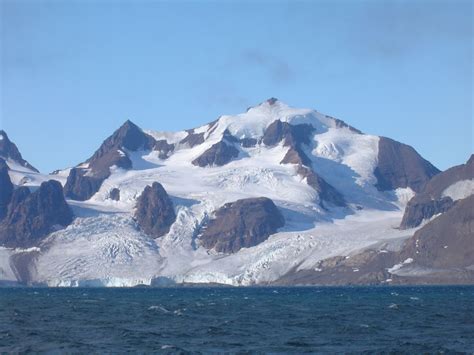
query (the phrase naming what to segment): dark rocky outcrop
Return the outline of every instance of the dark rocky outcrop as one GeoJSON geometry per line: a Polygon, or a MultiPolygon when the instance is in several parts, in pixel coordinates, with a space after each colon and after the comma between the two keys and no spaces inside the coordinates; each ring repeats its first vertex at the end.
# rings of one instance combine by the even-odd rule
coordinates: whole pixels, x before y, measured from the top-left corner
{"type": "Polygon", "coordinates": [[[132,169],[132,163],[126,152],[127,151],[151,150],[157,146],[162,148],[166,146],[161,143],[157,143],[154,138],[145,133],[137,126],[130,121],[126,121],[113,135],[106,139],[92,157],[86,161],[87,168],[78,167],[71,169],[65,187],[65,193],[67,197],[77,200],[86,200],[93,196],[99,189],[103,181],[110,176],[110,167],[115,166],[125,169],[132,169]]]}
{"type": "Polygon", "coordinates": [[[317,191],[319,196],[321,200],[322,206],[325,207],[323,202],[328,202],[336,206],[342,207],[346,206],[345,200],[342,194],[326,181],[312,170],[304,166],[299,165],[298,170],[298,174],[305,178],[306,178],[307,184],[317,191]]]}
{"type": "Polygon", "coordinates": [[[232,145],[227,143],[224,141],[220,141],[212,146],[202,154],[191,162],[193,163],[191,164],[202,167],[211,166],[221,166],[226,164],[230,162],[234,158],[238,157],[240,151],[232,145]]]}
{"type": "Polygon", "coordinates": [[[0,130],[0,157],[6,159],[10,159],[27,168],[36,172],[39,171],[35,168],[25,160],[23,158],[17,147],[9,138],[5,131],[0,130]]]}
{"type": "Polygon", "coordinates": [[[219,121],[222,116],[219,116],[219,118],[213,121],[208,124],[208,128],[207,130],[208,136],[210,135],[217,129],[219,121]]]}
{"type": "Polygon", "coordinates": [[[222,139],[226,142],[231,144],[235,143],[240,144],[240,140],[231,134],[231,132],[227,129],[223,132],[223,136],[222,139]]]}
{"type": "Polygon", "coordinates": [[[204,133],[194,133],[194,130],[187,130],[188,134],[185,138],[180,141],[181,144],[186,144],[191,148],[195,147],[194,146],[202,144],[204,141],[204,133]]]}
{"type": "Polygon", "coordinates": [[[449,197],[446,197],[438,199],[432,199],[426,195],[421,195],[416,198],[412,198],[407,205],[401,224],[401,228],[404,229],[413,228],[419,226],[423,220],[433,217],[434,215],[448,211],[454,204],[453,200],[449,197]]]}
{"type": "Polygon", "coordinates": [[[303,151],[300,147],[290,147],[285,156],[280,163],[281,164],[295,164],[300,165],[311,166],[311,161],[303,151]]]}
{"type": "Polygon", "coordinates": [[[280,164],[293,164],[297,165],[297,173],[304,178],[311,187],[317,191],[323,206],[325,201],[337,206],[347,206],[343,195],[316,173],[312,168],[312,164],[311,160],[305,153],[303,149],[303,145],[310,145],[312,136],[314,129],[311,125],[307,124],[293,125],[277,120],[268,126],[265,132],[262,140],[265,145],[274,145],[282,141],[284,142],[284,146],[288,146],[289,149],[280,164]]]}
{"type": "Polygon", "coordinates": [[[230,162],[234,158],[239,157],[239,149],[237,149],[235,145],[240,144],[240,140],[234,136],[226,129],[223,133],[222,140],[217,143],[213,145],[198,157],[192,161],[192,164],[198,166],[202,167],[211,166],[222,166],[230,162]]]}
{"type": "Polygon", "coordinates": [[[126,149],[131,151],[146,150],[151,150],[155,144],[154,138],[143,132],[144,131],[128,119],[125,123],[103,142],[101,146],[87,162],[94,162],[100,159],[104,155],[108,154],[110,151],[120,149],[126,149]]]}
{"type": "Polygon", "coordinates": [[[453,202],[451,198],[442,196],[443,192],[450,186],[460,181],[474,179],[474,155],[471,156],[467,163],[453,167],[435,176],[428,182],[425,185],[421,191],[411,199],[407,205],[401,224],[401,228],[405,229],[415,227],[421,224],[424,219],[428,219],[437,214],[445,212],[453,206],[453,202]]]}
{"type": "Polygon", "coordinates": [[[175,147],[174,144],[170,144],[165,140],[157,140],[154,145],[153,150],[157,151],[159,152],[159,156],[161,159],[165,159],[169,157],[170,153],[173,152],[175,147]]]}
{"type": "Polygon", "coordinates": [[[147,234],[155,238],[160,237],[168,233],[171,226],[177,218],[174,209],[173,204],[167,193],[161,184],[155,181],[151,186],[146,187],[138,199],[136,209],[135,217],[141,229],[147,234]]]}
{"type": "Polygon", "coordinates": [[[248,248],[259,244],[267,239],[270,235],[275,233],[280,228],[284,226],[285,221],[283,216],[275,205],[271,199],[261,197],[238,200],[234,202],[226,204],[215,212],[215,218],[209,221],[201,234],[200,239],[203,246],[208,249],[213,249],[219,252],[228,253],[234,253],[243,248],[248,248]]]}
{"type": "Polygon", "coordinates": [[[109,197],[111,200],[118,201],[120,200],[120,189],[116,188],[112,188],[109,193],[109,197]]]}
{"type": "Polygon", "coordinates": [[[474,194],[464,199],[457,201],[451,209],[428,223],[416,232],[413,237],[408,240],[401,253],[401,259],[412,258],[415,264],[423,267],[443,269],[450,268],[464,268],[474,266],[474,194]]]}
{"type": "Polygon", "coordinates": [[[304,124],[292,125],[286,122],[283,122],[279,120],[276,120],[267,127],[262,138],[263,143],[268,146],[271,146],[277,144],[283,140],[286,147],[287,146],[292,146],[304,144],[309,144],[311,141],[312,134],[314,131],[314,127],[308,124],[304,124]]]}
{"type": "Polygon", "coordinates": [[[333,117],[328,115],[324,115],[328,118],[331,119],[335,122],[335,126],[338,128],[347,128],[351,131],[358,134],[363,134],[362,131],[359,130],[348,124],[344,121],[333,117]]]}
{"type": "Polygon", "coordinates": [[[376,187],[381,191],[393,190],[399,188],[403,188],[410,187],[413,191],[418,192],[423,188],[424,184],[440,171],[429,162],[421,157],[412,147],[385,137],[380,137],[378,147],[378,164],[373,173],[377,179],[376,187]]]}
{"type": "Polygon", "coordinates": [[[64,227],[68,225],[72,222],[73,216],[71,210],[65,201],[61,184],[53,180],[42,183],[38,190],[32,193],[27,187],[21,187],[15,190],[12,196],[8,209],[7,215],[0,224],[0,244],[9,247],[30,247],[36,245],[49,234],[60,227],[64,227]]]}
{"type": "Polygon", "coordinates": [[[102,183],[109,175],[97,176],[90,176],[86,175],[89,170],[78,168],[73,168],[70,172],[64,189],[67,197],[74,200],[83,201],[87,200],[95,194],[99,190],[102,183]]]}
{"type": "Polygon", "coordinates": [[[0,221],[5,217],[13,192],[14,187],[9,176],[9,169],[4,159],[0,158],[0,221]]]}
{"type": "Polygon", "coordinates": [[[281,164],[297,164],[309,166],[311,165],[311,161],[304,152],[302,146],[310,144],[313,131],[314,133],[314,128],[308,124],[293,125],[277,120],[267,127],[262,138],[262,141],[265,145],[270,146],[277,144],[282,141],[284,142],[284,146],[288,146],[289,150],[281,162],[281,164]]]}
{"type": "Polygon", "coordinates": [[[258,142],[257,139],[253,138],[241,138],[240,141],[240,145],[241,143],[242,147],[247,148],[255,147],[256,146],[258,142]]]}
{"type": "Polygon", "coordinates": [[[272,97],[266,100],[266,102],[271,106],[277,103],[278,101],[278,99],[274,97],[272,97]]]}

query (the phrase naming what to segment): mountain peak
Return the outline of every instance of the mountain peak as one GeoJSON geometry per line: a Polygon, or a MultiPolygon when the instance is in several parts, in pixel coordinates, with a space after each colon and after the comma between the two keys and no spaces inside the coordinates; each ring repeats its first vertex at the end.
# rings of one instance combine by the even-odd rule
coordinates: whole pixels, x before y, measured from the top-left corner
{"type": "Polygon", "coordinates": [[[133,129],[131,130],[136,130],[136,129],[140,130],[142,129],[129,119],[127,119],[120,127],[118,130],[119,131],[127,131],[133,129]]]}
{"type": "Polygon", "coordinates": [[[10,141],[7,134],[4,130],[0,130],[0,141],[4,140],[9,141],[10,141]]]}
{"type": "Polygon", "coordinates": [[[270,98],[265,101],[270,105],[273,105],[279,101],[277,98],[273,97],[270,98]]]}
{"type": "Polygon", "coordinates": [[[0,156],[6,159],[10,159],[16,162],[20,165],[36,172],[39,171],[35,168],[25,160],[23,158],[17,147],[9,138],[7,134],[4,130],[0,130],[0,156]]]}

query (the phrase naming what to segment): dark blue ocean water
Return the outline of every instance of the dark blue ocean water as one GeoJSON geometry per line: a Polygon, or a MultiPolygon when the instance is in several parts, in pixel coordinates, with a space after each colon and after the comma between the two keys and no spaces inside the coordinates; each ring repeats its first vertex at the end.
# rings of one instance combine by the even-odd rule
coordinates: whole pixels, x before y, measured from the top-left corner
{"type": "Polygon", "coordinates": [[[0,289],[0,352],[46,351],[51,352],[163,352],[168,353],[205,352],[374,352],[404,352],[409,353],[432,352],[474,352],[474,287],[343,287],[339,288],[196,288],[134,289],[44,289],[22,288],[0,289]]]}

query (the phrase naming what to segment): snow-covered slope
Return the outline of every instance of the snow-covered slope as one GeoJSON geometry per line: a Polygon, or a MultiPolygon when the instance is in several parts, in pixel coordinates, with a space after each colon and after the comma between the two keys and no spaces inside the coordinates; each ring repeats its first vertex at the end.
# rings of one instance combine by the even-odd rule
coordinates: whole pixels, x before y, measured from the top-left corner
{"type": "MultiPolygon", "coordinates": [[[[77,218],[71,225],[52,234],[38,246],[42,250],[31,262],[31,282],[56,286],[66,285],[132,286],[138,284],[151,284],[163,281],[244,285],[273,282],[292,270],[314,268],[318,261],[335,255],[348,255],[369,246],[388,240],[399,240],[410,236],[415,232],[398,230],[404,207],[414,193],[408,185],[385,191],[377,187],[376,169],[380,166],[379,137],[364,134],[341,121],[309,109],[295,109],[273,98],[243,113],[233,116],[222,116],[216,121],[192,130],[174,133],[148,130],[143,133],[170,148],[165,152],[150,145],[132,150],[123,148],[120,153],[130,161],[131,168],[111,166],[96,193],[86,201],[67,200],[77,218]],[[272,199],[287,222],[276,234],[254,247],[244,248],[233,254],[224,254],[202,247],[199,240],[201,231],[216,210],[226,203],[252,197],[266,197],[272,199]],[[144,188],[156,181],[161,183],[170,196],[176,211],[176,220],[167,234],[155,240],[144,234],[133,218],[137,200],[144,188]],[[221,142],[232,147],[239,152],[223,164],[197,165],[194,161],[221,142]],[[269,128],[276,120],[293,127],[305,127],[304,138],[294,134],[270,144],[263,143],[269,128]],[[315,188],[301,169],[302,165],[322,179],[343,197],[345,205],[337,205],[324,200],[324,191],[315,188]],[[305,163],[292,163],[285,159],[292,148],[305,163]],[[120,200],[111,198],[112,189],[120,190],[120,200]]],[[[11,165],[10,175],[17,186],[26,177],[28,186],[38,186],[43,180],[56,179],[65,185],[69,169],[55,175],[42,175],[11,165]]],[[[84,176],[93,175],[94,171],[86,171],[84,176]]],[[[88,162],[80,167],[88,169],[88,162]]]]}

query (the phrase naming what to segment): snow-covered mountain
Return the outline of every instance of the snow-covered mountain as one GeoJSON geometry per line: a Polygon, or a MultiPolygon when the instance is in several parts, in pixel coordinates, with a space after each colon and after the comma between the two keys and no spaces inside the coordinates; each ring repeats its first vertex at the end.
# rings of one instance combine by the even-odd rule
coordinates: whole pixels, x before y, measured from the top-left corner
{"type": "MultiPolygon", "coordinates": [[[[273,98],[236,116],[223,116],[201,127],[179,132],[144,131],[128,120],[105,141],[91,157],[71,169],[61,170],[51,175],[43,175],[7,160],[8,174],[16,189],[22,184],[41,193],[40,184],[50,179],[59,181],[64,187],[64,193],[75,219],[68,225],[67,212],[59,198],[44,207],[52,214],[59,210],[64,218],[53,226],[43,225],[50,233],[34,238],[23,238],[16,246],[11,236],[0,250],[0,279],[58,286],[84,285],[131,286],[139,284],[214,283],[237,285],[313,282],[315,273],[326,275],[323,269],[332,263],[371,253],[391,256],[373,265],[365,259],[365,267],[372,269],[381,265],[388,270],[400,261],[391,253],[401,251],[404,242],[420,227],[399,229],[406,203],[440,172],[411,147],[387,138],[365,134],[341,121],[313,110],[293,108],[273,98]]],[[[390,282],[390,275],[383,272],[365,282],[390,282]]],[[[351,275],[357,275],[363,267],[349,267],[351,275]]],[[[0,241],[8,239],[1,234],[5,218],[0,224],[0,241]]],[[[7,210],[11,211],[13,202],[6,198],[7,210]]],[[[32,212],[27,202],[23,210],[32,212]]]]}

